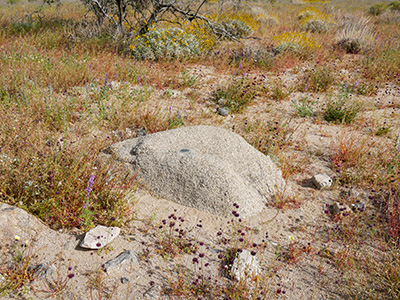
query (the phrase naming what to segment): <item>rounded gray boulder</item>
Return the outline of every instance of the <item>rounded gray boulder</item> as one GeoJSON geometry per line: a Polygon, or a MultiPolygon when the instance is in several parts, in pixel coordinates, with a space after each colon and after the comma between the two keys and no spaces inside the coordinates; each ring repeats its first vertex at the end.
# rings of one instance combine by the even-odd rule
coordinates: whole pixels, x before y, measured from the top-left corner
{"type": "Polygon", "coordinates": [[[107,153],[114,155],[116,159],[128,163],[150,190],[162,197],[180,204],[221,216],[228,216],[234,209],[243,217],[250,217],[260,212],[271,197],[279,190],[283,190],[286,185],[281,172],[269,157],[256,150],[239,135],[223,128],[208,126],[192,126],[151,134],[117,143],[107,149],[107,153]],[[238,209],[234,208],[233,203],[240,205],[238,209]]]}

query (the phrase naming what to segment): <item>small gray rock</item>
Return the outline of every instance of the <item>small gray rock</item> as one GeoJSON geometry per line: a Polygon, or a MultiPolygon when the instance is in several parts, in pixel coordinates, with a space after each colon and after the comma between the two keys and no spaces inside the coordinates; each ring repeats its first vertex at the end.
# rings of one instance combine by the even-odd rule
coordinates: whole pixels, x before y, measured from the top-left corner
{"type": "Polygon", "coordinates": [[[362,189],[358,188],[351,188],[350,190],[349,188],[348,194],[349,198],[354,201],[354,200],[358,200],[365,199],[367,198],[366,194],[362,189]]]}
{"type": "Polygon", "coordinates": [[[29,272],[34,272],[34,276],[37,277],[41,277],[48,276],[52,274],[55,268],[55,266],[54,265],[50,265],[46,262],[35,266],[29,266],[27,270],[29,272]]]}
{"type": "Polygon", "coordinates": [[[122,277],[121,279],[121,283],[124,284],[128,283],[129,281],[129,279],[125,277],[122,277]]]}
{"type": "Polygon", "coordinates": [[[261,270],[260,269],[260,265],[258,259],[255,255],[251,255],[250,251],[246,250],[243,250],[235,259],[232,266],[231,271],[231,276],[237,280],[240,280],[245,278],[249,278],[249,276],[259,275],[261,270]]]}
{"type": "Polygon", "coordinates": [[[1,284],[6,280],[4,276],[1,274],[0,275],[0,284],[1,284]]]}
{"type": "Polygon", "coordinates": [[[131,260],[133,264],[138,262],[138,259],[136,255],[137,254],[132,251],[128,250],[126,250],[113,259],[109,261],[104,264],[104,270],[107,272],[118,267],[123,263],[129,260],[131,260]]]}
{"type": "Polygon", "coordinates": [[[351,204],[351,206],[354,212],[355,211],[361,211],[365,210],[365,203],[363,202],[356,202],[358,203],[351,204]]]}
{"type": "Polygon", "coordinates": [[[227,100],[223,98],[221,98],[218,100],[218,104],[222,106],[226,105],[227,100]]]}
{"type": "Polygon", "coordinates": [[[329,188],[332,184],[332,179],[326,174],[318,174],[313,176],[312,181],[316,188],[321,190],[322,189],[329,188]]]}
{"type": "Polygon", "coordinates": [[[145,300],[158,300],[160,298],[161,292],[161,287],[157,285],[154,285],[146,291],[143,295],[145,300]]]}
{"type": "Polygon", "coordinates": [[[139,128],[141,129],[138,129],[136,133],[137,137],[143,136],[147,135],[147,131],[145,129],[139,128]]]}
{"type": "Polygon", "coordinates": [[[218,114],[222,116],[228,116],[229,114],[229,110],[227,108],[223,108],[219,107],[217,110],[218,114]]]}
{"type": "Polygon", "coordinates": [[[65,250],[73,250],[75,247],[77,243],[75,242],[77,241],[69,240],[71,241],[67,241],[64,245],[65,246],[63,246],[65,250]]]}
{"type": "Polygon", "coordinates": [[[108,227],[100,225],[99,225],[94,228],[88,231],[80,245],[80,247],[84,248],[95,249],[99,249],[110,243],[114,238],[118,236],[120,232],[120,228],[116,227],[108,227]]]}
{"type": "Polygon", "coordinates": [[[334,215],[336,215],[341,214],[345,216],[345,215],[350,213],[351,212],[352,212],[350,208],[346,205],[342,203],[336,202],[335,202],[332,207],[332,211],[334,215]]]}

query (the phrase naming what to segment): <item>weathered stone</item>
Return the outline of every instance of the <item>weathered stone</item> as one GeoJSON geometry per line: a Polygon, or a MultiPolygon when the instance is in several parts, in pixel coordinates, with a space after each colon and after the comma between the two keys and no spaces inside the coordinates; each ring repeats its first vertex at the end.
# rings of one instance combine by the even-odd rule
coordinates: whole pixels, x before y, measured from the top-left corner
{"type": "Polygon", "coordinates": [[[358,203],[351,204],[351,209],[352,207],[353,211],[364,211],[365,209],[365,203],[363,202],[356,202],[358,203]]]}
{"type": "Polygon", "coordinates": [[[322,189],[329,188],[332,184],[332,179],[326,174],[316,174],[318,175],[314,175],[312,179],[313,184],[315,185],[317,189],[322,189]]]}
{"type": "Polygon", "coordinates": [[[121,279],[121,283],[124,284],[128,283],[129,281],[129,279],[125,277],[122,277],[121,279]]]}
{"type": "Polygon", "coordinates": [[[143,295],[145,300],[158,300],[160,298],[161,292],[161,287],[157,285],[154,285],[146,291],[143,295]]]}
{"type": "Polygon", "coordinates": [[[6,244],[15,241],[15,237],[18,236],[22,242],[31,239],[35,237],[40,233],[45,233],[51,230],[46,226],[37,218],[31,215],[22,209],[4,203],[0,203],[0,240],[2,244],[6,244]]]}
{"type": "Polygon", "coordinates": [[[64,244],[64,249],[67,250],[72,250],[77,246],[77,242],[72,240],[68,241],[64,244]]]}
{"type": "Polygon", "coordinates": [[[335,215],[342,214],[340,215],[346,216],[350,213],[352,212],[350,208],[346,205],[342,203],[336,202],[335,202],[332,207],[332,213],[335,215]]]}
{"type": "Polygon", "coordinates": [[[37,277],[45,277],[50,275],[53,274],[55,267],[54,265],[49,265],[49,263],[45,262],[46,263],[42,263],[35,266],[29,266],[27,270],[29,272],[34,272],[34,276],[37,277]]]}
{"type": "Polygon", "coordinates": [[[242,252],[239,252],[232,265],[231,271],[231,275],[234,279],[239,280],[249,278],[253,276],[259,275],[261,271],[259,262],[256,256],[251,254],[250,251],[246,250],[242,250],[242,252]]]}
{"type": "Polygon", "coordinates": [[[208,126],[191,126],[147,135],[139,138],[127,140],[113,145],[106,150],[107,154],[112,154],[119,160],[131,164],[132,168],[149,188],[160,196],[187,206],[218,215],[225,216],[230,215],[233,209],[233,204],[237,203],[239,207],[236,211],[243,217],[253,216],[262,210],[265,205],[278,190],[284,191],[286,185],[281,172],[269,157],[258,151],[250,145],[240,136],[226,129],[208,126]]]}
{"type": "Polygon", "coordinates": [[[92,249],[98,249],[102,248],[109,243],[116,237],[118,236],[120,232],[120,228],[116,227],[108,227],[100,225],[99,225],[94,228],[88,231],[80,245],[80,247],[92,249]]]}
{"type": "Polygon", "coordinates": [[[229,110],[227,108],[223,108],[219,107],[218,109],[217,107],[217,111],[219,115],[224,116],[228,116],[229,114],[229,110]]]}
{"type": "Polygon", "coordinates": [[[359,188],[350,188],[348,192],[349,199],[351,199],[353,201],[359,200],[363,200],[367,198],[366,192],[359,188]]]}
{"type": "Polygon", "coordinates": [[[113,259],[111,260],[110,260],[104,264],[104,269],[107,273],[108,272],[113,269],[117,268],[123,263],[129,260],[131,260],[132,263],[137,263],[138,261],[138,259],[136,255],[137,254],[132,251],[128,250],[126,250],[113,259]]]}

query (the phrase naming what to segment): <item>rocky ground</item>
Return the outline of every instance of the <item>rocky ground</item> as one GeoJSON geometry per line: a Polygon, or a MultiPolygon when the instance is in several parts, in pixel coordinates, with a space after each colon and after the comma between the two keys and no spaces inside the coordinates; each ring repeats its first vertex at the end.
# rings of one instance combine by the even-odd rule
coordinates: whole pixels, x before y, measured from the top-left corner
{"type": "MultiPolygon", "coordinates": [[[[289,178],[288,183],[295,196],[291,204],[280,208],[275,205],[268,205],[258,214],[239,223],[238,218],[217,216],[160,198],[142,187],[127,198],[136,214],[135,219],[121,229],[121,233],[108,245],[98,251],[79,247],[86,233],[77,229],[69,231],[52,230],[21,209],[3,204],[0,208],[0,224],[2,264],[10,264],[18,258],[35,271],[31,282],[16,295],[10,294],[3,299],[42,299],[53,297],[64,299],[174,299],[180,297],[176,283],[180,278],[202,276],[215,284],[225,284],[229,280],[221,275],[221,260],[218,255],[235,246],[239,228],[245,233],[246,248],[255,252],[260,264],[266,299],[345,299],[341,286],[345,279],[337,268],[331,264],[330,257],[333,252],[343,251],[346,246],[332,241],[326,233],[328,228],[334,226],[331,215],[326,213],[328,205],[332,210],[336,202],[361,203],[367,212],[375,209],[368,200],[368,194],[360,187],[347,187],[345,197],[342,190],[335,186],[319,189],[312,183],[312,176],[325,173],[333,179],[336,174],[331,165],[330,156],[333,147],[344,137],[351,140],[361,136],[369,137],[377,129],[376,125],[385,122],[392,128],[398,128],[399,89],[389,86],[373,96],[359,96],[364,108],[354,126],[333,125],[314,119],[297,117],[290,99],[279,101],[266,101],[260,98],[241,115],[214,116],[203,122],[241,132],[237,128],[248,122],[277,116],[283,120],[293,119],[292,147],[287,150],[287,158],[294,160],[301,170],[289,178]],[[196,253],[189,254],[179,251],[175,254],[169,248],[168,235],[169,225],[174,218],[187,233],[179,238],[172,233],[172,239],[189,241],[197,248],[196,253]],[[116,266],[105,270],[103,265],[124,252],[127,258],[116,266]]],[[[174,109],[179,109],[192,116],[217,115],[217,105],[209,101],[205,95],[202,101],[193,102],[186,95],[197,88],[186,91],[176,90],[168,103],[174,109]]],[[[213,70],[201,67],[190,70],[195,74],[205,74],[199,77],[200,86],[225,79],[213,77],[213,70]]],[[[294,84],[299,75],[288,70],[281,79],[289,85],[294,84]]],[[[308,94],[313,99],[318,97],[320,106],[324,104],[324,96],[308,94]]],[[[348,214],[338,213],[345,218],[353,214],[352,209],[347,208],[348,214]]],[[[196,298],[186,294],[180,298],[196,298]]],[[[303,97],[302,92],[292,97],[303,97]]],[[[155,107],[159,98],[154,96],[155,107]]],[[[372,137],[378,140],[385,137],[372,137]]]]}

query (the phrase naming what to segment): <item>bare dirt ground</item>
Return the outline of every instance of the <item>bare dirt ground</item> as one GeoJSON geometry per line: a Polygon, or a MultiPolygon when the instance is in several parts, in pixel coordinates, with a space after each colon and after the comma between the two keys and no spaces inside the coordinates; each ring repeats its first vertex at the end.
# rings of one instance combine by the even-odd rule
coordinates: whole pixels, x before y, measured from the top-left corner
{"type": "MultiPolygon", "coordinates": [[[[208,100],[207,85],[215,84],[230,77],[215,76],[213,68],[197,67],[190,70],[199,78],[197,87],[186,90],[172,90],[172,95],[166,99],[165,91],[155,91],[150,104],[160,108],[160,99],[165,100],[162,110],[168,111],[169,105],[175,111],[179,109],[188,116],[203,119],[201,123],[237,129],[248,121],[273,119],[290,120],[293,124],[292,145],[287,151],[287,157],[297,161],[301,171],[289,178],[288,182],[296,196],[295,205],[289,208],[277,208],[268,204],[260,215],[250,220],[243,220],[241,225],[247,228],[246,237],[257,245],[248,248],[256,250],[264,273],[270,274],[268,285],[264,288],[271,293],[267,299],[346,299],[346,295],[342,293],[341,284],[345,279],[337,268],[331,264],[329,258],[331,251],[339,251],[347,245],[333,243],[325,233],[327,228],[335,224],[325,212],[326,206],[342,199],[341,190],[335,187],[320,191],[311,185],[310,179],[314,174],[325,173],[333,177],[335,173],[329,160],[332,149],[343,137],[367,136],[376,130],[376,124],[386,122],[393,128],[399,128],[398,108],[400,104],[399,91],[392,87],[379,90],[377,95],[369,97],[359,97],[365,108],[353,126],[334,125],[316,120],[297,117],[290,99],[279,101],[258,100],[240,115],[218,116],[215,112],[216,106],[208,100]],[[194,91],[198,93],[200,101],[194,101],[185,96],[194,91]]],[[[68,299],[158,299],[145,292],[152,288],[160,293],[160,299],[174,299],[180,296],[170,294],[171,284],[179,278],[180,274],[209,276],[221,283],[228,280],[220,276],[220,260],[217,255],[229,246],[220,242],[223,237],[232,238],[239,227],[236,222],[179,205],[171,201],[158,198],[142,188],[129,197],[136,214],[136,219],[123,228],[121,234],[109,245],[98,251],[86,250],[78,247],[84,233],[78,230],[70,232],[58,232],[42,229],[28,247],[35,255],[32,262],[37,264],[47,262],[53,271],[48,277],[31,282],[33,289],[25,291],[25,296],[14,296],[19,299],[44,299],[51,296],[68,299]],[[172,214],[185,219],[181,227],[188,229],[187,238],[197,245],[197,254],[181,253],[173,258],[161,253],[163,230],[158,227],[172,214]],[[137,254],[138,262],[129,262],[108,273],[102,270],[101,265],[126,250],[132,250],[137,254]],[[61,286],[66,274],[75,274],[57,295],[57,281],[61,286]],[[200,264],[194,264],[193,259],[199,253],[205,253],[200,264]],[[128,279],[127,283],[121,283],[122,278],[128,279]]],[[[294,85],[298,75],[287,72],[282,75],[282,80],[294,85]]],[[[368,211],[374,209],[364,194],[358,200],[365,202],[368,211]]],[[[323,96],[319,101],[319,106],[324,104],[323,96]]],[[[302,97],[298,92],[294,97],[302,97]]],[[[312,98],[317,95],[307,94],[312,98]]]]}

